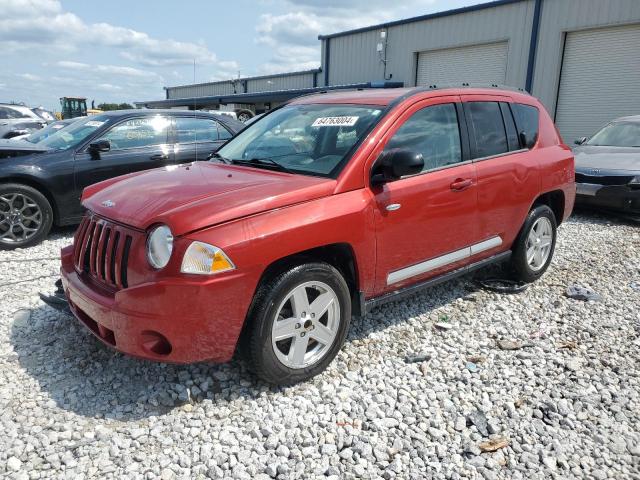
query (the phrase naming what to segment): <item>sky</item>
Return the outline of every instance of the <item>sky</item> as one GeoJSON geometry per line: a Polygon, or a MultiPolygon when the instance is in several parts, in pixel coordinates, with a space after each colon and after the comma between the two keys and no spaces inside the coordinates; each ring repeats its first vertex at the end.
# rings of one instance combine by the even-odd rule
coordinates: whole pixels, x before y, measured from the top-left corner
{"type": "Polygon", "coordinates": [[[20,102],[59,111],[59,96],[83,96],[97,104],[105,102],[126,103],[164,98],[163,86],[206,82],[248,76],[310,69],[320,66],[320,42],[318,36],[389,21],[480,3],[476,0],[311,0],[184,0],[179,2],[160,0],[0,0],[0,102],[20,102]]]}

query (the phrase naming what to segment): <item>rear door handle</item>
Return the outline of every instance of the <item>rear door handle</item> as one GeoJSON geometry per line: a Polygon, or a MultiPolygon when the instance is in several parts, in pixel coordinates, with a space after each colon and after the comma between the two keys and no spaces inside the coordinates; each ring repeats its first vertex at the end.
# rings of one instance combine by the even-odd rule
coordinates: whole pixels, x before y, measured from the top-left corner
{"type": "Polygon", "coordinates": [[[473,185],[473,179],[468,179],[458,178],[452,182],[450,186],[451,190],[457,191],[461,191],[464,190],[473,185]]]}
{"type": "Polygon", "coordinates": [[[166,160],[170,157],[169,156],[168,154],[153,154],[155,155],[151,155],[150,158],[152,160],[166,160]]]}

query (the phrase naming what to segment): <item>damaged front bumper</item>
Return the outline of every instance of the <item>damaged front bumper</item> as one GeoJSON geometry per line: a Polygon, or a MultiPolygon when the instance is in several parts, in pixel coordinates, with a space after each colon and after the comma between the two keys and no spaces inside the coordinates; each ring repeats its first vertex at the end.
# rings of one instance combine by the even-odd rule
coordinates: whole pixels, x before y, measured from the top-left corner
{"type": "Polygon", "coordinates": [[[63,287],[62,280],[58,279],[55,283],[56,289],[52,295],[48,295],[43,293],[39,293],[40,299],[45,303],[58,311],[62,311],[71,314],[68,301],[65,295],[63,287]]]}
{"type": "Polygon", "coordinates": [[[622,212],[636,216],[640,216],[640,186],[632,185],[604,185],[585,183],[577,183],[576,204],[580,206],[586,206],[609,210],[622,212]]]}

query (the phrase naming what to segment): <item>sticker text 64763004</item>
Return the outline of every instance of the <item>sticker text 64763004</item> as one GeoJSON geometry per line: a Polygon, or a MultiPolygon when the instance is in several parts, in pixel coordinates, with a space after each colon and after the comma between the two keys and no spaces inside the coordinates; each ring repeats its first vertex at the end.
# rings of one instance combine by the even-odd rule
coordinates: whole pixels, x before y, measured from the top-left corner
{"type": "Polygon", "coordinates": [[[333,117],[321,117],[316,119],[311,126],[314,127],[328,127],[335,126],[339,127],[344,126],[354,126],[360,117],[357,116],[337,116],[333,117]]]}

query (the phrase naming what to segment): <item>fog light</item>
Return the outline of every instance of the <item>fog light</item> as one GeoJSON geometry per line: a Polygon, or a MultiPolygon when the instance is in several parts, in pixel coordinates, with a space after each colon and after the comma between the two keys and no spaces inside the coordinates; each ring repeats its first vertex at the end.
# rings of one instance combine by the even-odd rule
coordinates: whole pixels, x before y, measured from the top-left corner
{"type": "Polygon", "coordinates": [[[141,335],[142,345],[145,350],[154,354],[159,355],[165,356],[170,354],[172,350],[172,346],[168,340],[161,334],[157,332],[153,331],[144,331],[141,335]]]}

